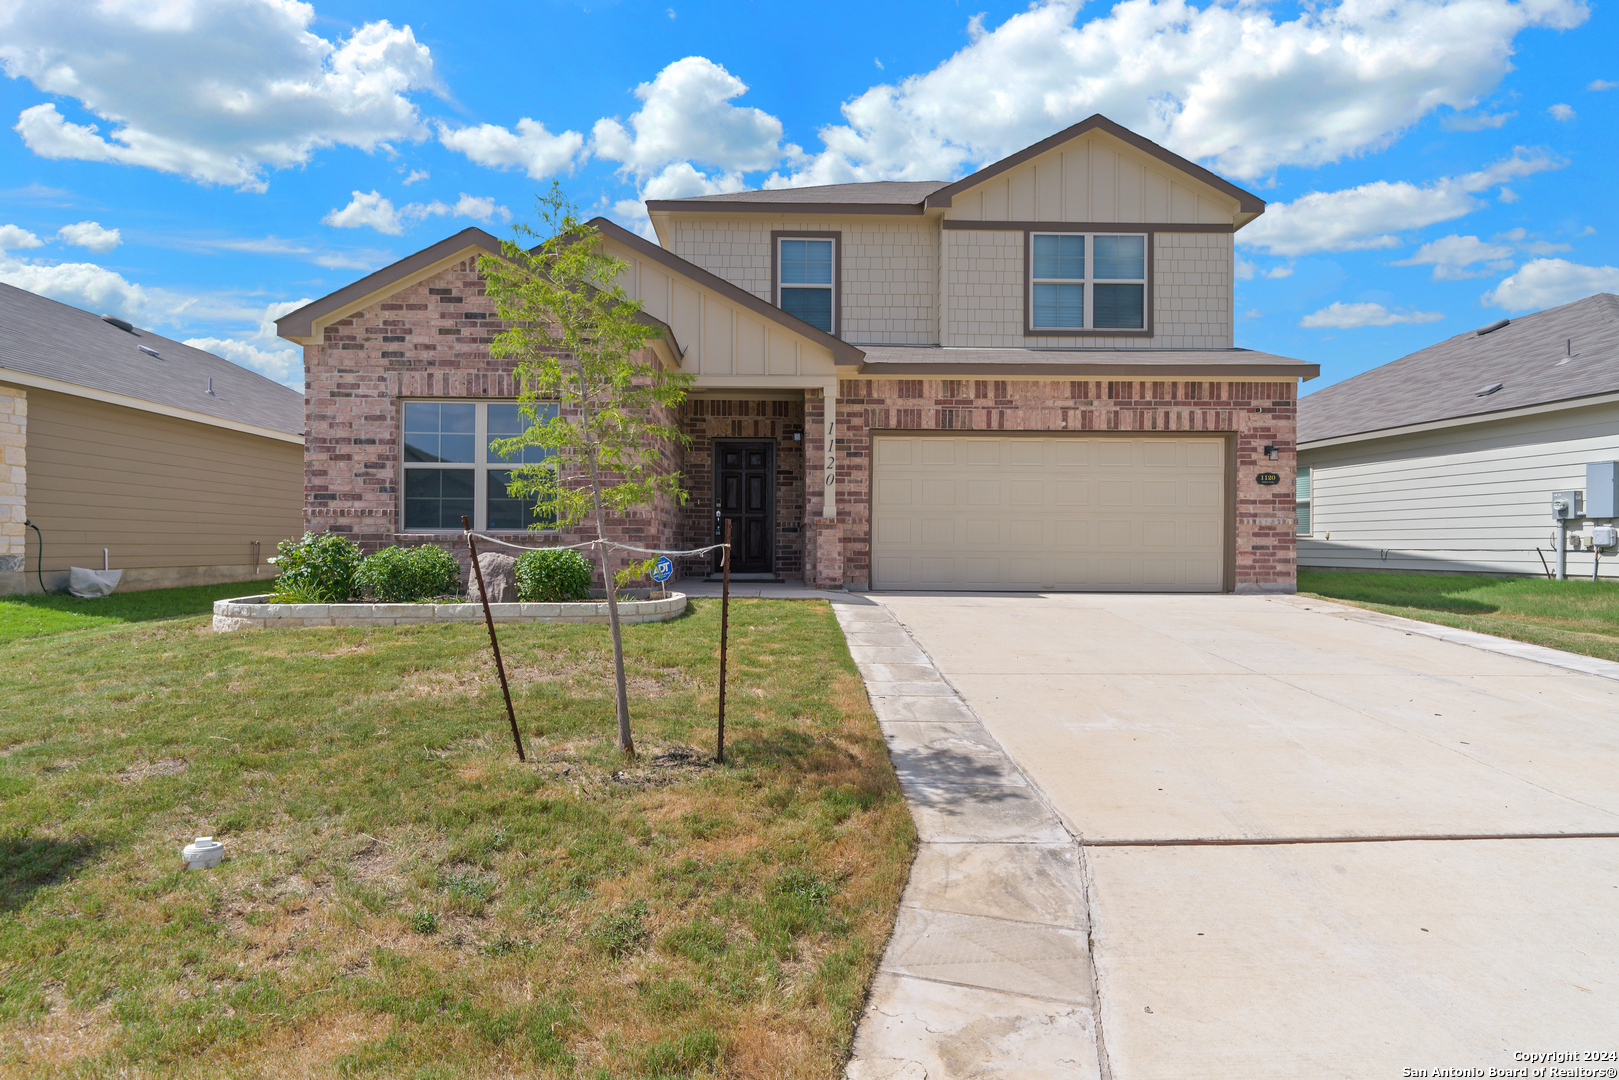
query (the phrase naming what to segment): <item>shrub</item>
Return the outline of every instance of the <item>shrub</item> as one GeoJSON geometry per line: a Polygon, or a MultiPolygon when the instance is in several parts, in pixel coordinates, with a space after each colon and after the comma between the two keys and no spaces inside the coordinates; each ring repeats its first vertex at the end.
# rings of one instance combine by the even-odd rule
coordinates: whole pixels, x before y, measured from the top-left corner
{"type": "Polygon", "coordinates": [[[593,577],[593,567],[587,558],[577,550],[557,548],[531,550],[519,557],[514,568],[519,600],[525,602],[568,602],[588,600],[593,577]]]}
{"type": "Polygon", "coordinates": [[[272,560],[280,571],[272,598],[275,603],[341,603],[350,600],[356,592],[356,573],[362,561],[361,552],[352,542],[337,534],[307,532],[299,541],[284,540],[278,544],[276,557],[272,560]]]}
{"type": "Polygon", "coordinates": [[[432,544],[411,547],[392,547],[380,550],[364,558],[355,576],[356,586],[365,596],[381,603],[406,603],[459,594],[460,589],[460,569],[457,560],[443,548],[432,544]]]}

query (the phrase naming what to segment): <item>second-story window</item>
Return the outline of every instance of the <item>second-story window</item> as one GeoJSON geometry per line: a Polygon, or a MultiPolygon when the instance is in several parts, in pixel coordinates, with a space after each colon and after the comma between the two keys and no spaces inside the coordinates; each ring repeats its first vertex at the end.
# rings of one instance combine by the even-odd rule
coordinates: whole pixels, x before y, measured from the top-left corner
{"type": "Polygon", "coordinates": [[[831,239],[778,237],[777,263],[778,267],[778,305],[783,311],[831,334],[834,326],[834,244],[831,239]]]}
{"type": "Polygon", "coordinates": [[[1145,327],[1146,281],[1146,236],[1136,234],[1030,233],[1029,327],[1036,330],[1140,330],[1145,327]]]}

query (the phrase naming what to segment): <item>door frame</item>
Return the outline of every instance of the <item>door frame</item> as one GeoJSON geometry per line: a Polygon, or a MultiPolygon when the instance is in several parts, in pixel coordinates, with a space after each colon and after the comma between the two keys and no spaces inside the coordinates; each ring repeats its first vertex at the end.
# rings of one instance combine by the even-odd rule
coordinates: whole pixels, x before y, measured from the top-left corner
{"type": "MultiPolygon", "coordinates": [[[[766,447],[767,463],[766,506],[767,538],[766,545],[768,560],[767,573],[775,573],[777,528],[776,511],[776,467],[777,447],[776,440],[767,438],[724,437],[712,439],[711,460],[711,500],[716,528],[712,543],[719,544],[722,538],[720,513],[722,504],[720,454],[727,448],[757,445],[766,447]]],[[[713,573],[721,573],[721,551],[715,551],[711,569],[713,573]]],[[[733,564],[732,573],[739,572],[733,564]]]]}

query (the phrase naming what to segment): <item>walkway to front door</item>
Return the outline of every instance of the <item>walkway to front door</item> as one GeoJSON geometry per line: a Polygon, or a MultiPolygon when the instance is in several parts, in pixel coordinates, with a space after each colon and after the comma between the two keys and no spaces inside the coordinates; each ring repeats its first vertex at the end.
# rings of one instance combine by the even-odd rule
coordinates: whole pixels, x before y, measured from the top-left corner
{"type": "MultiPolygon", "coordinates": [[[[720,540],[725,520],[732,521],[732,536],[736,557],[731,566],[733,574],[767,574],[773,572],[775,444],[770,441],[715,440],[713,465],[715,518],[715,541],[720,540]]],[[[721,568],[720,553],[716,551],[714,566],[716,573],[721,568]]]]}

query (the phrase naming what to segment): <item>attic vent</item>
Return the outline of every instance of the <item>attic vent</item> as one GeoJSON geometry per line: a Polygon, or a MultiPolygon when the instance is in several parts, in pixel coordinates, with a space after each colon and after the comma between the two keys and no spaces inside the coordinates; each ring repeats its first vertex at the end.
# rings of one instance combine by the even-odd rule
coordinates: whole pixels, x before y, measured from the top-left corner
{"type": "Polygon", "coordinates": [[[1511,319],[1503,319],[1478,329],[1475,332],[1476,336],[1483,336],[1491,333],[1510,325],[1511,319]]]}
{"type": "Polygon", "coordinates": [[[1475,393],[1475,397],[1483,397],[1491,395],[1503,389],[1504,383],[1497,382],[1486,386],[1475,393]]]}
{"type": "Polygon", "coordinates": [[[134,333],[134,328],[132,323],[128,321],[110,314],[105,314],[100,317],[103,321],[124,331],[130,333],[134,333]]]}
{"type": "Polygon", "coordinates": [[[153,357],[161,359],[161,357],[158,351],[149,347],[143,345],[137,346],[140,351],[153,357]]]}

